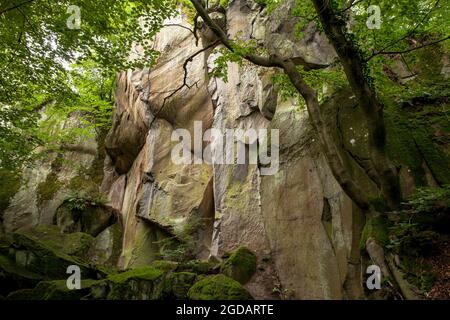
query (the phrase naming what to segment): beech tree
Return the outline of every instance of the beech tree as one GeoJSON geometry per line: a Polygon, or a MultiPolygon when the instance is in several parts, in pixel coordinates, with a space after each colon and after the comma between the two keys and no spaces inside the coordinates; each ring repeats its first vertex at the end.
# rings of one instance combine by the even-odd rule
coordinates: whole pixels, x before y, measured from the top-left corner
{"type": "MultiPolygon", "coordinates": [[[[435,33],[440,39],[400,51],[388,51],[391,47],[402,45],[401,41],[411,36],[417,36],[420,24],[412,24],[412,29],[406,31],[402,38],[396,39],[387,39],[385,34],[379,51],[373,49],[373,53],[369,57],[364,57],[364,53],[354,36],[348,17],[352,8],[364,8],[369,6],[369,1],[350,1],[314,0],[312,1],[299,1],[301,17],[312,17],[312,7],[314,17],[305,21],[310,22],[314,21],[322,29],[335,50],[348,82],[357,99],[366,119],[369,136],[369,146],[371,162],[375,170],[381,192],[386,202],[392,210],[400,204],[401,195],[397,172],[388,157],[386,151],[386,133],[383,114],[384,106],[378,95],[372,78],[368,61],[379,55],[386,55],[398,52],[406,53],[445,41],[450,37],[442,34],[447,30],[440,30],[435,33]],[[384,45],[387,40],[390,44],[384,45]]],[[[328,66],[314,64],[299,58],[293,59],[283,59],[276,55],[267,56],[254,54],[250,51],[242,49],[236,41],[229,39],[225,31],[209,17],[208,12],[215,9],[207,9],[200,0],[190,0],[198,14],[226,48],[240,55],[245,59],[259,66],[279,68],[287,75],[295,88],[305,101],[310,118],[321,142],[322,148],[336,179],[343,189],[362,210],[368,212],[372,210],[369,200],[355,180],[350,175],[345,168],[336,146],[323,120],[317,92],[306,81],[299,68],[305,71],[327,68],[328,66]]],[[[405,5],[412,11],[423,5],[428,11],[424,17],[430,19],[433,13],[437,11],[440,1],[433,2],[425,1],[415,1],[413,5],[405,5]]],[[[432,25],[436,25],[436,20],[441,22],[446,13],[440,11],[432,25]]],[[[396,13],[385,4],[383,9],[390,14],[396,13]]],[[[277,5],[278,2],[264,1],[265,5],[277,5]]],[[[422,19],[421,24],[431,25],[422,19]]],[[[362,33],[368,35],[367,31],[362,33]]]]}

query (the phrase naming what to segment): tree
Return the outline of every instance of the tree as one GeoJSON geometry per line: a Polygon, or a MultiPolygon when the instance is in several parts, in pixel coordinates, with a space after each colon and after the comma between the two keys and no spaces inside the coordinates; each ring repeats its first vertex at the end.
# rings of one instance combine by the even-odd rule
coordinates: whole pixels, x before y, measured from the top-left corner
{"type": "MultiPolygon", "coordinates": [[[[304,25],[314,21],[318,28],[322,29],[338,55],[339,62],[366,118],[368,127],[370,156],[380,190],[390,209],[396,208],[400,203],[400,189],[397,172],[386,155],[386,133],[383,113],[384,105],[379,97],[369,61],[377,56],[398,53],[409,53],[427,46],[439,43],[449,38],[445,24],[445,12],[438,11],[440,1],[409,1],[393,7],[383,0],[380,4],[390,19],[388,30],[383,29],[377,42],[360,41],[374,34],[365,24],[363,29],[359,18],[359,24],[349,22],[356,15],[348,13],[352,10],[363,10],[369,6],[370,1],[327,1],[297,1],[297,14],[305,19],[299,23],[304,25]],[[431,35],[438,39],[400,51],[387,51],[387,49],[400,48],[405,45],[402,41],[421,34],[431,35]],[[412,12],[417,13],[420,7],[425,13],[419,24],[415,20],[404,22],[402,17],[406,14],[410,17],[412,12]],[[389,28],[395,28],[396,32],[391,32],[389,28]],[[433,34],[426,29],[433,28],[433,34]],[[392,35],[400,37],[395,39],[392,35]],[[377,49],[375,45],[382,49],[377,49]]],[[[236,41],[228,38],[225,32],[208,15],[208,11],[199,0],[191,0],[198,14],[214,32],[226,48],[254,64],[265,67],[274,67],[282,69],[298,92],[304,99],[313,125],[321,141],[322,147],[335,177],[345,191],[362,210],[370,210],[370,204],[357,182],[349,176],[330,134],[323,121],[319,105],[318,94],[306,79],[307,75],[303,72],[325,68],[329,66],[316,65],[300,59],[282,59],[276,55],[272,56],[258,55],[236,41]]],[[[274,7],[280,2],[267,0],[263,4],[274,7]]]]}
{"type": "MultiPolygon", "coordinates": [[[[107,0],[103,1],[83,0],[76,1],[64,0],[59,1],[47,0],[13,0],[0,2],[0,71],[2,75],[0,79],[0,167],[13,169],[28,161],[36,147],[43,144],[38,129],[39,112],[50,105],[64,109],[75,108],[85,109],[93,96],[80,81],[79,73],[73,71],[71,65],[78,64],[77,69],[84,68],[90,74],[100,73],[102,78],[109,78],[116,72],[131,68],[141,68],[152,65],[158,53],[152,50],[150,40],[157,32],[165,19],[174,13],[175,3],[169,0],[151,0],[125,1],[107,0]],[[141,52],[130,53],[133,47],[138,48],[141,52]]],[[[96,100],[98,117],[99,113],[99,100],[96,100]]],[[[91,83],[92,90],[95,83],[91,83]]]]}

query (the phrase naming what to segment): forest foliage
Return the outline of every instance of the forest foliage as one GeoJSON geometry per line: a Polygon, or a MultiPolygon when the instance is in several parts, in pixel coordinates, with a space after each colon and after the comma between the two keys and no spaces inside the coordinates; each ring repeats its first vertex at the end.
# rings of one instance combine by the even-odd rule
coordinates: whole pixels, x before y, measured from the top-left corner
{"type": "MultiPolygon", "coordinates": [[[[190,15],[193,24],[195,12],[190,1],[160,0],[120,1],[66,0],[58,1],[46,0],[1,0],[0,5],[0,70],[0,168],[14,169],[32,160],[41,146],[52,150],[76,137],[92,134],[92,128],[109,126],[114,97],[112,93],[116,72],[128,69],[150,67],[156,60],[159,53],[153,50],[151,40],[163,25],[164,20],[176,13],[177,6],[190,15]],[[81,115],[82,125],[75,128],[62,125],[64,119],[74,113],[81,115]],[[69,27],[75,22],[73,5],[80,8],[80,23],[78,28],[69,27]]],[[[444,52],[448,52],[450,29],[448,18],[450,14],[450,0],[425,0],[375,1],[364,0],[356,1],[340,0],[331,2],[342,17],[348,20],[348,33],[361,52],[368,65],[368,71],[381,98],[387,103],[407,101],[418,96],[448,96],[448,80],[441,76],[438,64],[444,52]],[[393,74],[399,59],[406,64],[412,79],[397,79],[393,74]],[[367,24],[374,14],[367,8],[376,4],[380,9],[380,25],[375,28],[368,28],[367,24]],[[420,49],[433,46],[434,57],[430,60],[429,52],[420,49]]],[[[323,95],[324,89],[331,91],[347,84],[342,67],[337,63],[330,68],[305,72],[298,66],[307,83],[323,95]]],[[[243,56],[254,52],[265,55],[265,48],[253,41],[245,42],[233,39],[234,51],[223,51],[212,75],[227,78],[226,67],[229,61],[240,62],[243,56]]],[[[322,27],[311,1],[296,0],[292,14],[300,19],[295,27],[298,37],[302,37],[307,26],[313,24],[320,30],[322,27]]],[[[273,79],[284,97],[300,97],[285,74],[279,73],[273,79]]],[[[283,4],[282,0],[257,0],[258,4],[270,13],[283,4]]],[[[230,1],[211,1],[210,6],[228,7],[230,1]]]]}
{"type": "Polygon", "coordinates": [[[68,0],[1,0],[0,5],[0,71],[0,167],[12,170],[19,168],[24,164],[30,164],[39,147],[51,149],[74,138],[89,134],[94,128],[110,125],[110,118],[113,102],[112,92],[116,72],[128,69],[148,67],[155,61],[158,53],[152,49],[150,40],[160,28],[164,20],[173,14],[175,5],[172,1],[158,0],[125,1],[107,0],[103,1],[83,0],[72,1],[68,0]],[[65,131],[64,120],[73,113],[81,115],[82,125],[65,131]]]}

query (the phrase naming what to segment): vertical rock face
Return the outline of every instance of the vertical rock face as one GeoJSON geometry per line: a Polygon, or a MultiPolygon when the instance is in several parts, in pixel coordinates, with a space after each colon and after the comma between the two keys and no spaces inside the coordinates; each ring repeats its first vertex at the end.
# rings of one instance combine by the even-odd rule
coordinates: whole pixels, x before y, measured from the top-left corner
{"type": "MultiPolygon", "coordinates": [[[[42,224],[47,225],[52,224],[57,209],[63,202],[70,192],[70,188],[75,179],[82,180],[87,176],[94,173],[89,171],[95,161],[100,156],[97,152],[98,146],[95,138],[83,140],[81,139],[69,147],[65,146],[66,151],[63,156],[62,154],[52,153],[45,157],[41,157],[33,166],[26,168],[22,173],[20,190],[11,198],[9,206],[5,211],[3,215],[3,222],[4,232],[9,234],[21,228],[27,228],[42,224]]],[[[80,119],[76,115],[72,115],[63,125],[66,127],[76,127],[81,125],[80,119]]],[[[98,178],[101,180],[102,173],[100,171],[98,178]]]]}
{"type": "MultiPolygon", "coordinates": [[[[206,51],[196,54],[204,45],[201,40],[196,47],[196,40],[190,31],[181,27],[171,26],[165,28],[155,39],[155,48],[161,52],[161,58],[151,70],[129,72],[127,76],[121,75],[116,94],[120,103],[128,102],[115,113],[114,126],[109,136],[111,141],[117,140],[118,144],[131,144],[134,153],[125,153],[127,166],[123,166],[115,157],[118,152],[110,152],[111,148],[107,147],[110,158],[106,163],[103,190],[107,191],[114,207],[122,212],[125,229],[121,267],[131,267],[141,265],[155,259],[158,253],[158,246],[154,244],[165,234],[170,234],[190,224],[195,220],[205,220],[210,230],[204,230],[196,252],[201,257],[208,257],[210,237],[214,215],[212,183],[212,169],[209,165],[175,164],[171,159],[171,151],[177,143],[170,140],[174,129],[187,129],[193,137],[195,120],[202,124],[203,131],[211,127],[213,115],[213,105],[206,84],[208,80],[205,69],[206,51]],[[137,127],[123,117],[123,109],[129,114],[150,115],[140,119],[137,127]],[[134,97],[130,100],[119,97],[124,93],[134,97]],[[115,132],[121,132],[125,135],[115,138],[115,132]],[[184,62],[192,56],[191,60],[183,67],[184,62]],[[142,134],[141,128],[149,128],[142,134]]],[[[169,23],[189,26],[179,18],[169,23]]],[[[192,152],[192,146],[186,142],[187,152],[192,152]]]]}
{"type": "MultiPolygon", "coordinates": [[[[246,286],[255,298],[278,298],[280,291],[283,297],[300,298],[342,298],[347,259],[350,249],[352,204],[339,187],[319,151],[309,126],[306,111],[288,102],[282,103],[271,81],[274,70],[261,68],[248,64],[229,63],[227,81],[209,76],[218,54],[207,46],[215,40],[210,33],[204,32],[198,42],[190,31],[174,24],[190,27],[181,16],[162,29],[155,40],[155,47],[161,51],[161,60],[150,70],[129,72],[120,75],[116,94],[118,103],[113,128],[106,142],[109,157],[106,162],[103,190],[107,192],[114,207],[122,212],[125,229],[121,267],[134,267],[146,264],[158,256],[158,241],[184,228],[197,218],[205,219],[204,225],[196,238],[197,257],[220,256],[243,245],[256,252],[258,269],[246,286]],[[176,142],[171,141],[172,130],[187,129],[194,138],[194,121],[201,121],[203,132],[208,129],[276,129],[280,130],[280,170],[273,175],[263,176],[258,164],[175,164],[170,157],[176,142]]],[[[325,41],[312,31],[302,42],[296,42],[294,34],[286,36],[282,30],[290,27],[279,22],[290,8],[280,8],[272,16],[266,15],[256,3],[241,0],[231,2],[225,19],[230,37],[276,44],[270,50],[289,56],[300,57],[316,62],[328,63],[334,54],[325,41]]],[[[197,156],[192,144],[186,142],[184,146],[197,156]]],[[[248,145],[256,141],[241,141],[248,145]]]]}

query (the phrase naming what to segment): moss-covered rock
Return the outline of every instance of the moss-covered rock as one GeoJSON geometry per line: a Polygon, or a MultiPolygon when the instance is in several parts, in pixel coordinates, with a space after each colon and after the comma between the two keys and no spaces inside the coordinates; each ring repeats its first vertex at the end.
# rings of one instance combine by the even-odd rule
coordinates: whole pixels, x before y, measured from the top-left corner
{"type": "Polygon", "coordinates": [[[195,273],[187,272],[173,272],[168,275],[164,282],[164,290],[163,288],[164,299],[187,299],[187,295],[189,290],[193,285],[196,280],[197,276],[195,273]]]}
{"type": "Polygon", "coordinates": [[[9,300],[37,300],[37,299],[34,294],[34,290],[32,289],[19,289],[21,290],[14,291],[9,294],[6,299],[9,300]]]}
{"type": "Polygon", "coordinates": [[[56,226],[40,226],[31,230],[15,232],[13,238],[12,250],[14,253],[16,263],[30,271],[35,273],[44,275],[49,278],[58,279],[67,277],[66,271],[68,266],[73,265],[79,265],[83,278],[94,276],[97,272],[89,267],[87,263],[81,258],[85,256],[92,241],[92,237],[86,234],[78,233],[67,235],[60,234],[56,226]]]}
{"type": "Polygon", "coordinates": [[[436,112],[436,106],[421,106],[419,110],[413,111],[400,110],[394,107],[388,108],[386,112],[387,147],[387,151],[392,160],[400,164],[405,165],[410,169],[417,186],[427,185],[426,173],[424,169],[424,162],[432,173],[434,179],[440,183],[449,183],[450,175],[450,161],[445,152],[445,143],[435,143],[443,141],[437,141],[436,136],[445,136],[444,132],[448,132],[448,128],[437,124],[443,120],[447,122],[445,113],[436,112]]]}
{"type": "Polygon", "coordinates": [[[64,187],[64,183],[60,181],[59,176],[60,171],[63,167],[63,160],[61,155],[58,155],[51,164],[51,170],[44,181],[40,182],[37,186],[36,193],[38,205],[40,207],[42,207],[46,201],[52,200],[59,190],[64,187]]]}
{"type": "Polygon", "coordinates": [[[85,258],[92,243],[94,238],[88,234],[80,232],[65,234],[61,233],[58,227],[53,225],[39,225],[32,229],[16,232],[14,239],[14,243],[18,245],[31,242],[28,240],[30,240],[66,254],[72,256],[81,258],[85,258]]]}
{"type": "Polygon", "coordinates": [[[389,243],[388,221],[385,217],[380,216],[376,217],[373,217],[367,220],[363,230],[360,241],[360,248],[361,250],[365,249],[367,240],[370,238],[374,238],[379,245],[384,246],[389,243]]]}
{"type": "Polygon", "coordinates": [[[238,282],[222,274],[217,274],[219,275],[209,276],[199,281],[190,288],[188,292],[188,298],[192,300],[248,300],[253,298],[248,291],[238,282]]]}
{"type": "Polygon", "coordinates": [[[91,288],[99,281],[95,280],[87,279],[81,281],[81,289],[70,289],[67,287],[66,280],[43,281],[39,283],[34,289],[26,289],[20,290],[13,292],[7,296],[7,300],[79,300],[86,296],[90,294],[91,288]]]}
{"type": "Polygon", "coordinates": [[[191,261],[183,262],[178,268],[178,270],[182,271],[193,272],[199,274],[205,274],[214,272],[214,269],[218,268],[217,267],[217,263],[212,262],[205,260],[189,260],[191,261]]]}
{"type": "Polygon", "coordinates": [[[163,271],[167,272],[176,270],[179,265],[177,262],[164,260],[154,260],[150,265],[150,266],[163,271]]]}
{"type": "Polygon", "coordinates": [[[40,280],[43,280],[44,276],[29,271],[21,266],[16,264],[10,257],[6,256],[0,254],[0,294],[6,295],[12,291],[13,291],[25,288],[31,288],[35,286],[40,280]]]}
{"type": "Polygon", "coordinates": [[[125,272],[111,275],[106,278],[109,285],[110,290],[107,296],[107,299],[116,300],[150,300],[162,298],[163,292],[163,284],[165,272],[150,266],[144,267],[129,270],[125,272]]]}
{"type": "Polygon", "coordinates": [[[2,222],[1,218],[4,210],[6,210],[9,205],[11,199],[20,188],[20,175],[5,169],[0,169],[0,223],[2,222]]]}
{"type": "Polygon", "coordinates": [[[55,217],[56,223],[63,233],[83,232],[91,235],[95,237],[108,227],[114,224],[117,220],[118,213],[113,208],[100,203],[98,203],[90,199],[77,199],[71,198],[67,200],[57,209],[55,217]]]}
{"type": "Polygon", "coordinates": [[[240,282],[242,285],[248,282],[256,271],[256,263],[257,259],[255,254],[252,251],[245,247],[241,247],[236,250],[232,252],[228,259],[224,262],[220,269],[221,273],[222,273],[235,280],[240,282]]]}

